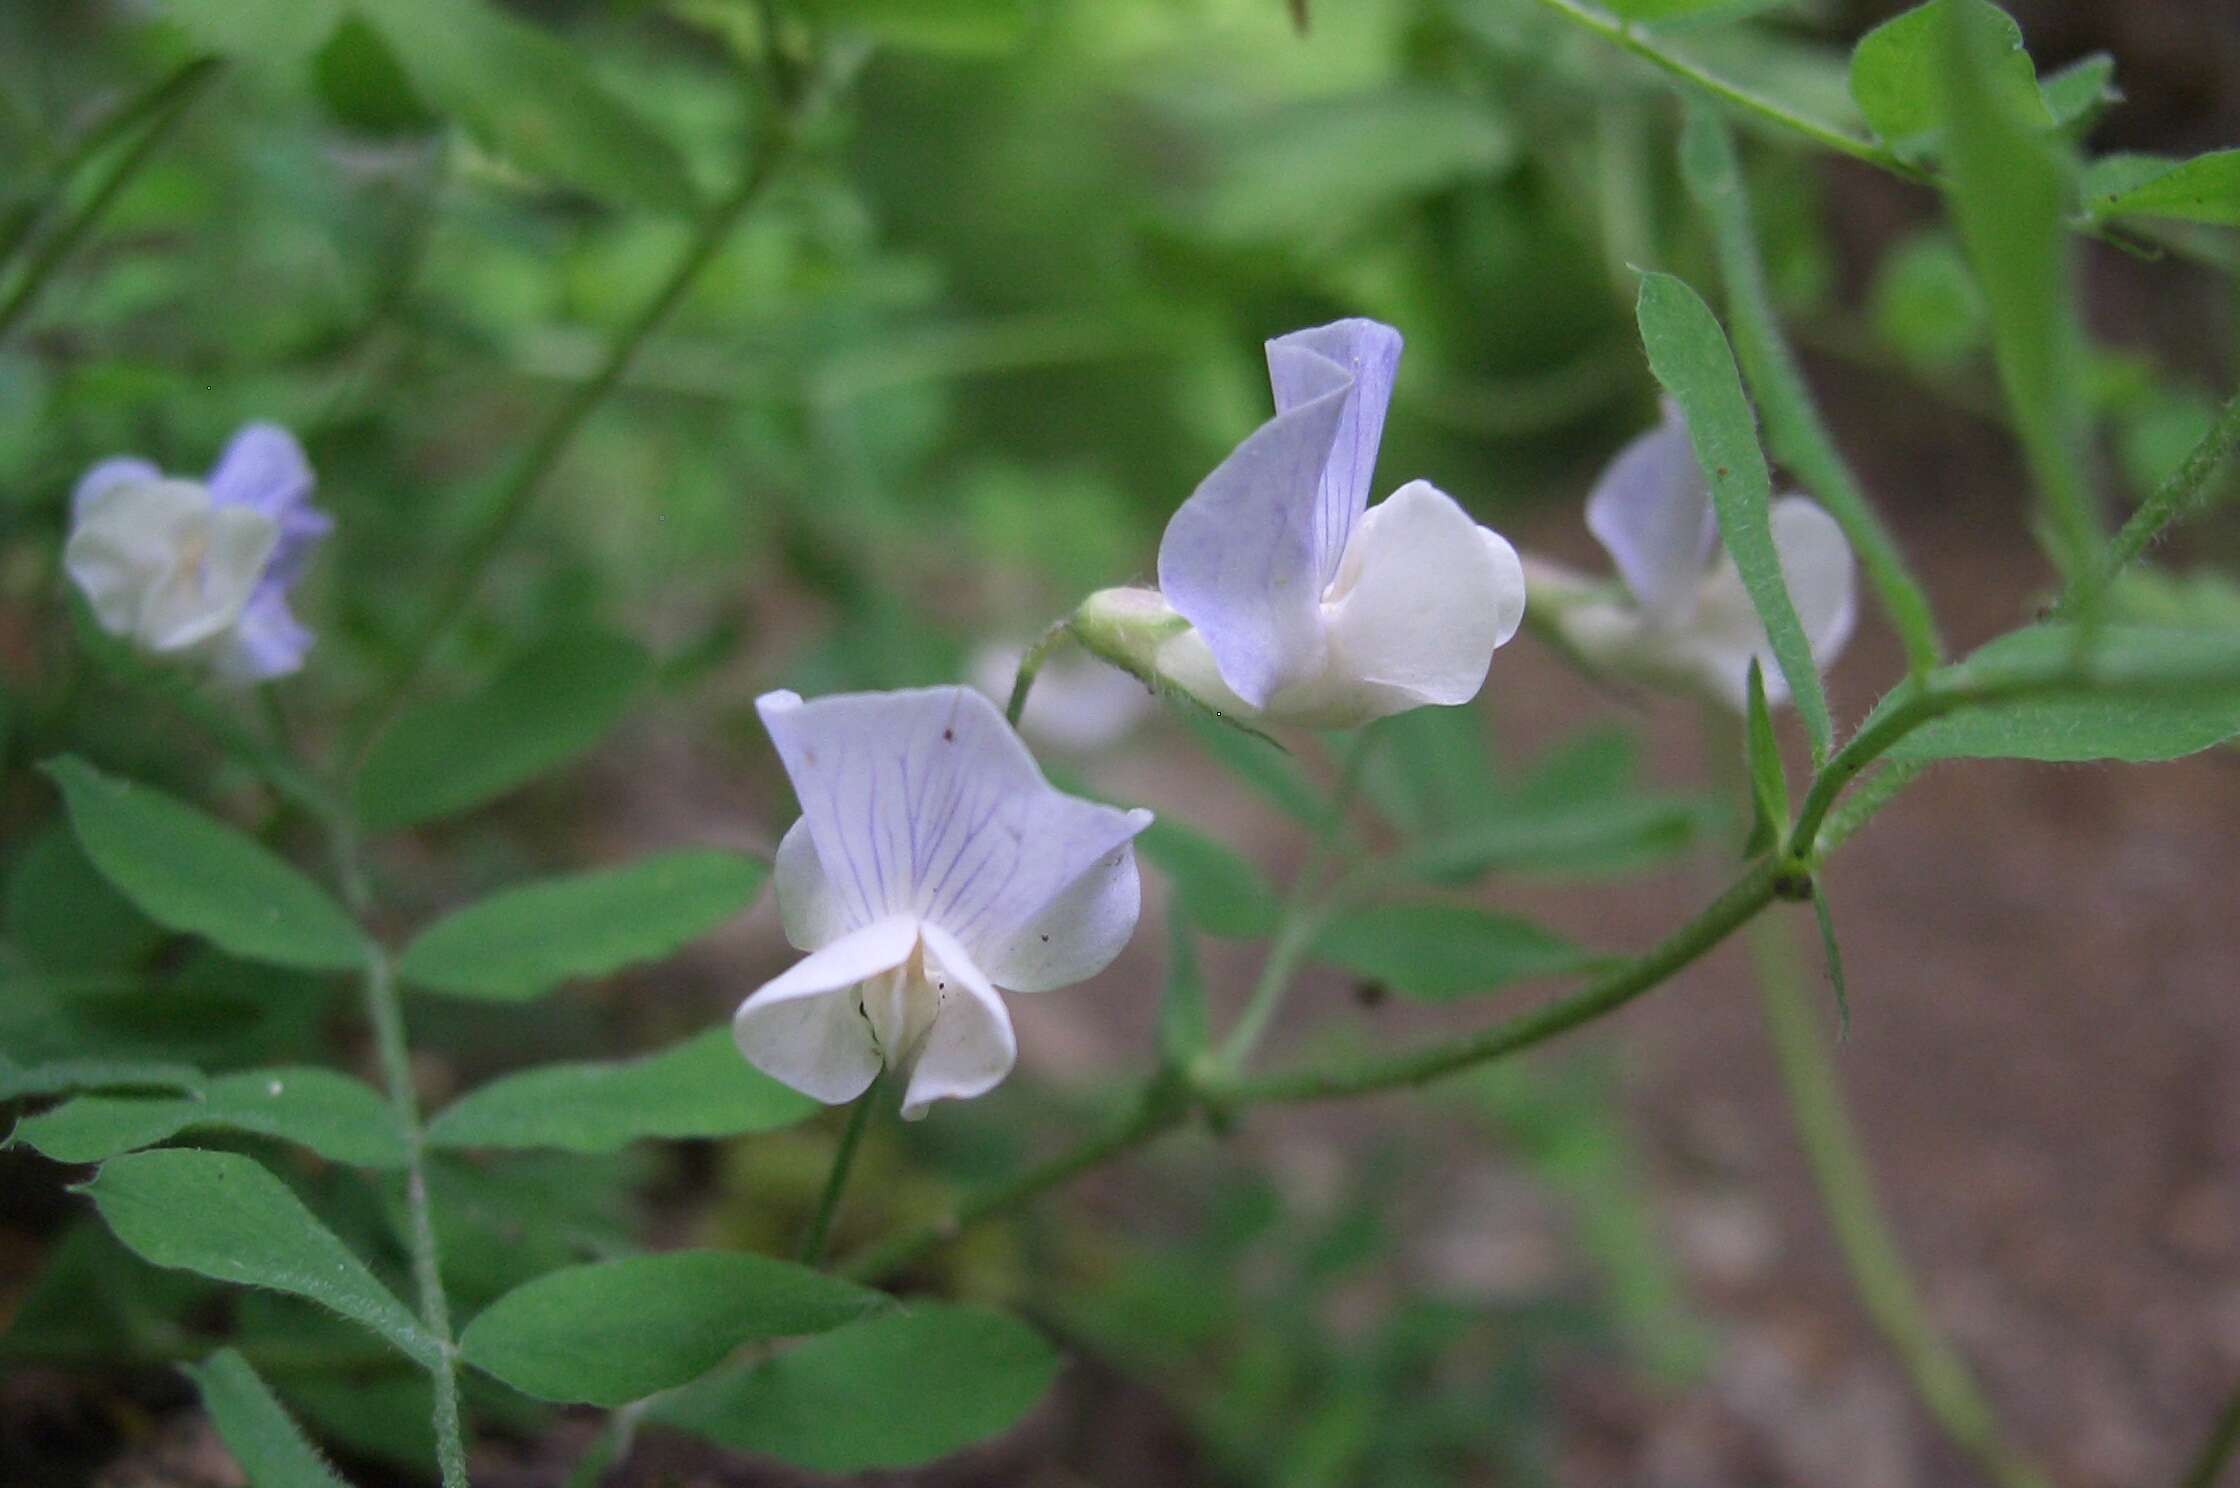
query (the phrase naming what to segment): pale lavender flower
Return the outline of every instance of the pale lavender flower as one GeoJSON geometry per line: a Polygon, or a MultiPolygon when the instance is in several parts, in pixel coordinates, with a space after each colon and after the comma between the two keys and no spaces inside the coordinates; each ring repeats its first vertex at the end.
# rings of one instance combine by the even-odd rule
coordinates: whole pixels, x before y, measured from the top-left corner
{"type": "Polygon", "coordinates": [[[1515,634],[1526,596],[1515,549],[1426,481],[1411,481],[1374,509],[1367,506],[1373,470],[1401,348],[1400,334],[1379,322],[1353,318],[1269,341],[1266,351],[1277,412],[1205,479],[1169,522],[1158,557],[1159,591],[1178,621],[1165,628],[1150,597],[1110,590],[1084,607],[1085,636],[1115,635],[1104,654],[1179,687],[1221,712],[1317,727],[1347,727],[1423,705],[1466,703],[1482,687],[1493,651],[1515,634]]]}
{"type": "MultiPolygon", "coordinates": [[[[1586,526],[1609,554],[1624,586],[1623,596],[1598,591],[1591,581],[1535,559],[1528,572],[1535,603],[1578,655],[1617,674],[1700,693],[1738,710],[1745,706],[1750,663],[1758,660],[1770,703],[1786,701],[1789,692],[1751,598],[1720,542],[1715,509],[1679,410],[1668,401],[1659,425],[1628,444],[1603,472],[1586,503],[1586,526]]],[[[1776,498],[1769,513],[1774,546],[1816,666],[1824,669],[1841,652],[1856,620],[1854,560],[1849,544],[1834,518],[1802,495],[1776,498]]]]}
{"type": "Polygon", "coordinates": [[[72,493],[72,534],[65,550],[65,567],[86,596],[100,625],[152,653],[203,658],[221,679],[240,684],[263,681],[299,670],[313,638],[288,609],[287,594],[333,521],[310,504],[314,475],[294,436],[271,424],[250,424],[235,434],[204,483],[166,476],[150,462],[129,456],[104,460],[89,470],[72,493]]]}
{"type": "Polygon", "coordinates": [[[1152,817],[1067,796],[1048,785],[1023,745],[988,698],[966,687],[951,686],[804,700],[789,691],[765,694],[757,706],[803,809],[776,852],[775,885],[785,935],[806,957],[746,999],[734,1019],[735,1042],[751,1065],[828,1104],[853,1100],[886,1068],[903,1079],[902,1113],[915,1118],[934,1100],[981,1095],[1009,1074],[1017,1044],[1000,990],[1028,994],[1081,982],[1109,965],[1133,931],[1140,909],[1140,886],[1131,843],[1152,817]]]}

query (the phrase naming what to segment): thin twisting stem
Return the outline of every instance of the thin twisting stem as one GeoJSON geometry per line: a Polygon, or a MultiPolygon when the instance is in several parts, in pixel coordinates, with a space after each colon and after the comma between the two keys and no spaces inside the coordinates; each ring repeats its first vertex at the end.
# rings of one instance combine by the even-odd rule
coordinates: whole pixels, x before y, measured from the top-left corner
{"type": "Polygon", "coordinates": [[[79,209],[57,228],[32,258],[12,293],[0,305],[0,342],[4,340],[30,308],[64,261],[163,142],[171,127],[220,75],[223,66],[212,57],[190,63],[159,87],[160,103],[151,111],[145,131],[119,157],[79,209]]]}
{"type": "Polygon", "coordinates": [[[1939,1332],[1920,1295],[1880,1205],[1830,1058],[1802,989],[1797,950],[1786,922],[1762,919],[1747,935],[1756,968],[1765,1016],[1791,1112],[1826,1214],[1858,1293],[1926,1409],[1953,1443],[1974,1458],[2001,1488],[2045,1488],[2046,1479],[2021,1451],[2004,1439],[1996,1415],[1964,1359],[1939,1332]]]}
{"type": "Polygon", "coordinates": [[[385,949],[369,942],[364,988],[367,1015],[374,1030],[382,1075],[407,1150],[406,1187],[408,1218],[407,1242],[422,1320],[436,1341],[441,1354],[430,1370],[434,1388],[434,1424],[440,1469],[445,1488],[466,1488],[467,1480],[458,1391],[457,1362],[426,1175],[425,1133],[412,1076],[406,1030],[391,963],[385,949]]]}
{"type": "Polygon", "coordinates": [[[2208,1437],[2180,1481],[2180,1488],[2213,1488],[2223,1475],[2240,1445],[2240,1389],[2236,1389],[2219,1414],[2208,1437]]]}
{"type": "Polygon", "coordinates": [[[830,1168],[818,1207],[799,1245],[797,1258],[802,1265],[815,1266],[821,1261],[828,1237],[863,1136],[885,1079],[883,1071],[852,1106],[830,1168]]]}
{"type": "Polygon", "coordinates": [[[1005,711],[1006,720],[1014,729],[1018,728],[1029,696],[1042,666],[1052,652],[1073,634],[1071,618],[1053,623],[1022,655],[1005,711]]]}
{"type": "Polygon", "coordinates": [[[508,479],[496,501],[496,512],[450,568],[453,576],[404,652],[403,660],[361,734],[360,753],[403,705],[424,669],[471,603],[489,566],[530,511],[547,475],[555,468],[593,412],[614,392],[641,346],[670,315],[749,210],[772,182],[795,137],[792,117],[781,114],[761,138],[737,186],[705,219],[659,288],[615,339],[597,370],[555,410],[508,479]]]}

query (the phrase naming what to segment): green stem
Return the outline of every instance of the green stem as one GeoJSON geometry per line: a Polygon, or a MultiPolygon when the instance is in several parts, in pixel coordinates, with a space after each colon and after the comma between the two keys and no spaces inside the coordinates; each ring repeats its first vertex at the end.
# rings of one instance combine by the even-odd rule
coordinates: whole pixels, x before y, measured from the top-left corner
{"type": "Polygon", "coordinates": [[[614,1410],[594,1442],[571,1471],[565,1482],[565,1488],[596,1488],[606,1474],[619,1465],[628,1455],[649,1402],[637,1401],[614,1410]]]}
{"type": "Polygon", "coordinates": [[[147,111],[148,125],[132,145],[121,154],[81,206],[52,233],[29,262],[11,294],[0,304],[0,342],[32,306],[55,272],[166,138],[171,126],[206,91],[223,69],[215,58],[202,58],[186,65],[156,88],[147,111]]]}
{"type": "Polygon", "coordinates": [[[494,515],[450,566],[452,577],[404,653],[404,659],[372,714],[360,741],[359,756],[403,704],[425,668],[474,598],[489,566],[534,505],[544,483],[590,417],[618,385],[641,346],[671,314],[741,220],[769,186],[794,140],[795,124],[788,114],[773,120],[732,192],[709,213],[657,290],[613,341],[599,367],[553,412],[498,494],[494,515]]]}
{"type": "Polygon", "coordinates": [[[1182,1122],[1189,1110],[1186,1102],[1158,1098],[1153,1087],[1138,1100],[1126,1118],[1104,1132],[962,1202],[947,1216],[903,1233],[857,1255],[839,1268],[840,1274],[856,1281],[875,1282],[902,1272],[982,1219],[1023,1203],[1148,1142],[1182,1122]]]}
{"type": "Polygon", "coordinates": [[[1070,617],[1052,624],[1022,655],[1005,711],[1006,720],[1014,729],[1018,728],[1029,696],[1042,666],[1055,649],[1074,634],[1070,617]]]}
{"type": "Polygon", "coordinates": [[[2004,1488],[2045,1488],[2046,1480],[2027,1457],[2003,1439],[1996,1415],[1964,1359],[1939,1332],[1918,1291],[1875,1194],[1873,1181],[1844,1101],[1836,1073],[1803,992],[1796,948],[1785,922],[1760,921],[1747,936],[1758,975],[1765,1017],[1794,1121],[1828,1219],[1860,1297],[1923,1404],[1949,1439],[2004,1488]]]}
{"type": "Polygon", "coordinates": [[[2236,393],[2223,407],[2205,434],[2121,527],[2091,569],[2088,579],[2072,584],[2060,601],[2057,614],[2073,613],[2088,595],[2100,592],[2175,525],[2203,514],[2214,505],[2219,492],[2214,480],[2240,443],[2240,393],[2236,393]]]}
{"type": "Polygon", "coordinates": [[[1812,491],[1845,530],[1886,614],[1903,642],[1914,674],[1924,674],[1941,660],[1942,649],[1927,595],[1824,423],[1801,369],[1785,339],[1768,286],[1740,166],[1724,122],[1708,111],[1692,112],[1682,140],[1683,174],[1712,228],[1735,346],[1764,420],[1769,452],[1812,491]]]}
{"type": "Polygon", "coordinates": [[[413,1080],[403,1014],[387,950],[369,941],[369,960],[363,984],[366,1012],[374,1031],[384,1083],[406,1145],[407,1244],[423,1322],[437,1342],[441,1354],[430,1370],[434,1391],[434,1424],[440,1470],[445,1488],[466,1488],[467,1480],[458,1391],[457,1362],[427,1181],[425,1133],[413,1080]]]}
{"type": "Polygon", "coordinates": [[[830,1168],[818,1207],[799,1245],[797,1259],[801,1264],[814,1267],[821,1261],[832,1224],[871,1114],[879,1096],[884,1079],[883,1070],[852,1106],[830,1168]]]}
{"type": "Polygon", "coordinates": [[[2236,1389],[2213,1423],[2210,1434],[2193,1460],[2181,1482],[2181,1488],[2214,1488],[2240,1446],[2240,1389],[2236,1389]]]}
{"type": "Polygon", "coordinates": [[[1780,102],[1723,79],[1687,59],[1667,51],[1632,24],[1574,0],[1538,0],[1544,7],[1654,66],[1725,105],[1803,137],[1827,149],[1910,180],[1921,181],[1929,178],[1882,146],[1807,116],[1780,102]]]}
{"type": "Polygon", "coordinates": [[[1215,1098],[1234,1105],[1344,1098],[1419,1085],[1533,1047],[1612,1012],[1648,992],[1711,950],[1773,901],[1774,865],[1763,862],[1754,865],[1703,911],[1653,950],[1608,972],[1578,992],[1511,1021],[1411,1051],[1329,1068],[1312,1068],[1239,1081],[1214,1091],[1215,1098]]]}

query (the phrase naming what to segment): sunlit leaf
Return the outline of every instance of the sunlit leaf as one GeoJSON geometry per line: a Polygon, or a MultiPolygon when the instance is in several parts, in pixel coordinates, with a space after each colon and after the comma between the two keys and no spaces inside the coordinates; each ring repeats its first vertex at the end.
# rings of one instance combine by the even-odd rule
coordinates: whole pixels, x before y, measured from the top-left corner
{"type": "Polygon", "coordinates": [[[1753,602],[1818,757],[1825,754],[1832,734],[1829,713],[1809,643],[1790,597],[1770,528],[1771,479],[1758,442],[1754,416],[1726,338],[1708,307],[1688,285],[1668,274],[1645,274],[1636,306],[1643,342],[1656,379],[1682,408],[1697,461],[1714,500],[1721,537],[1753,602]]]}
{"type": "Polygon", "coordinates": [[[2104,51],[2086,55],[2042,80],[2041,95],[2055,127],[2074,138],[2083,134],[2111,107],[2122,101],[2123,95],[2114,83],[2115,59],[2104,51]]]}
{"type": "Polygon", "coordinates": [[[439,1348],[420,1322],[280,1180],[250,1158],[228,1153],[188,1150],[155,1150],[111,1158],[84,1189],[118,1238],[147,1261],[238,1285],[262,1287],[303,1296],[374,1331],[413,1358],[432,1364],[439,1348]]]}
{"type": "Polygon", "coordinates": [[[817,1103],[748,1066],[733,1044],[728,1028],[718,1028],[657,1054],[634,1060],[548,1065],[503,1078],[472,1091],[438,1113],[427,1131],[431,1144],[450,1147],[553,1148],[586,1153],[610,1152],[641,1139],[720,1137],[774,1129],[796,1123],[820,1108],[817,1103]]]}
{"type": "Polygon", "coordinates": [[[516,659],[488,687],[460,698],[427,704],[401,716],[375,743],[357,780],[357,805],[368,825],[379,829],[409,826],[482,805],[588,752],[624,715],[649,676],[649,660],[636,644],[605,632],[580,630],[549,637],[516,659]]]}
{"type": "Polygon", "coordinates": [[[551,1273],[505,1295],[475,1318],[459,1339],[464,1360],[538,1399],[617,1406],[687,1383],[718,1365],[741,1344],[821,1332],[852,1321],[887,1303],[882,1294],[786,1261],[742,1252],[683,1251],[596,1263],[551,1273]]]}
{"type": "Polygon", "coordinates": [[[1530,921],[1461,905],[1438,903],[1392,903],[1347,911],[1324,926],[1314,941],[1314,955],[1411,998],[1427,1001],[1446,1001],[1490,991],[1518,980],[1579,970],[1594,959],[1569,940],[1530,921]]]}
{"type": "Polygon", "coordinates": [[[91,1163],[170,1139],[184,1132],[217,1130],[249,1133],[298,1143],[332,1160],[360,1166],[397,1167],[406,1161],[406,1150],[389,1103],[364,1082],[323,1068],[306,1067],[257,1070],[213,1078],[200,1093],[180,1096],[83,1095],[21,1122],[14,1137],[61,1163],[91,1163]]]}
{"type": "Polygon", "coordinates": [[[407,982],[453,995],[503,1001],[532,999],[571,979],[601,977],[636,962],[660,959],[712,929],[750,903],[767,873],[766,864],[724,852],[691,850],[664,854],[623,868],[578,874],[508,890],[451,914],[417,936],[399,960],[398,972],[407,982]]]}
{"type": "Polygon", "coordinates": [[[296,62],[321,46],[342,16],[342,0],[160,0],[159,12],[177,24],[198,46],[220,55],[256,63],[296,62]]]}
{"type": "Polygon", "coordinates": [[[367,945],[357,925],[321,888],[261,845],[202,812],[149,787],[106,774],[71,756],[43,766],[61,790],[77,840],[96,868],[149,918],[176,931],[199,935],[239,958],[313,970],[347,970],[364,964],[367,945]]]}
{"type": "Polygon", "coordinates": [[[198,1365],[183,1366],[200,1394],[205,1411],[251,1488],[344,1488],[340,1480],[241,1354],[230,1348],[218,1351],[198,1365]]]}
{"type": "Polygon", "coordinates": [[[2227,149],[2180,161],[2140,155],[2116,155],[2095,161],[2085,176],[2082,189],[2086,208],[2099,216],[2130,215],[2240,227],[2240,149],[2227,149]]]}
{"type": "Polygon", "coordinates": [[[1942,78],[1947,4],[1959,4],[1979,13],[1988,38],[1987,52],[1997,59],[1986,83],[2022,118],[2041,127],[2052,123],[2020,31],[2013,19],[1986,0],[1931,0],[1870,30],[1854,48],[1850,73],[1852,98],[1875,133],[1894,146],[1913,149],[1942,131],[1948,116],[1942,78]]]}
{"type": "Polygon", "coordinates": [[[1058,1357],[1031,1327],[1002,1313],[948,1303],[915,1303],[812,1338],[767,1362],[705,1379],[657,1402],[650,1416],[735,1450],[766,1454],[814,1471],[836,1473],[907,1467],[931,1461],[1008,1429],[1037,1404],[1057,1374],[1058,1357]]]}

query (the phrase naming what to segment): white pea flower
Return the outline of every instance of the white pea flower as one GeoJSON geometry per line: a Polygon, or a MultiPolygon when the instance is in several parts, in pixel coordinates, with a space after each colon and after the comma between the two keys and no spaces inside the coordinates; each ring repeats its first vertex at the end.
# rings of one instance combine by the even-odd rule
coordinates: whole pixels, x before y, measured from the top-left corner
{"type": "Polygon", "coordinates": [[[200,658],[222,679],[242,684],[297,671],[313,639],[288,610],[287,592],[333,523],[310,504],[314,476],[297,440],[276,426],[252,423],[235,434],[205,483],[166,476],[148,461],[127,457],[102,460],[81,479],[72,497],[72,527],[63,562],[103,629],[154,655],[200,658]]]}
{"type": "MultiPolygon", "coordinates": [[[[1616,675],[1703,695],[1739,711],[1747,706],[1747,675],[1753,658],[1759,662],[1770,704],[1786,702],[1789,691],[1756,610],[1735,566],[1721,544],[1715,509],[1678,408],[1667,401],[1661,423],[1626,446],[1601,475],[1586,504],[1586,526],[1609,554],[1623,584],[1623,594],[1539,559],[1527,566],[1537,612],[1581,658],[1616,675]]],[[[1837,522],[1810,499],[1792,494],[1774,499],[1768,516],[1785,582],[1818,668],[1825,669],[1845,646],[1856,620],[1854,560],[1850,546],[1837,522]]]]}
{"type": "Polygon", "coordinates": [[[1483,685],[1493,651],[1515,634],[1526,602],[1522,568],[1511,545],[1426,481],[1411,481],[1373,509],[1366,503],[1402,341],[1395,329],[1354,318],[1287,335],[1266,344],[1277,413],[1209,475],[1170,520],[1158,556],[1159,591],[1107,590],[1085,602],[1076,627],[1090,647],[1127,668],[1181,688],[1220,712],[1312,727],[1347,727],[1423,705],[1467,703],[1483,685]]]}
{"type": "MultiPolygon", "coordinates": [[[[1065,650],[1048,657],[1041,665],[1020,724],[1021,732],[1038,744],[1080,755],[1114,746],[1152,712],[1153,696],[1142,683],[1077,651],[1065,650]]],[[[1001,706],[1007,704],[1026,645],[994,641],[978,648],[967,664],[971,684],[1001,706]]]]}
{"type": "Polygon", "coordinates": [[[1013,1029],[999,989],[1028,994],[1081,982],[1109,965],[1133,931],[1140,909],[1140,886],[1131,843],[1152,816],[1071,797],[1049,787],[1026,749],[988,698],[966,687],[950,686],[803,700],[789,691],[765,694],[756,706],[803,807],[776,854],[775,885],[785,935],[807,956],[745,1000],[734,1020],[735,1041],[750,1064],[806,1095],[837,1105],[860,1096],[885,1067],[904,1079],[903,1115],[914,1120],[934,1100],[982,1095],[1008,1075],[1017,1054],[1013,1029]]]}

